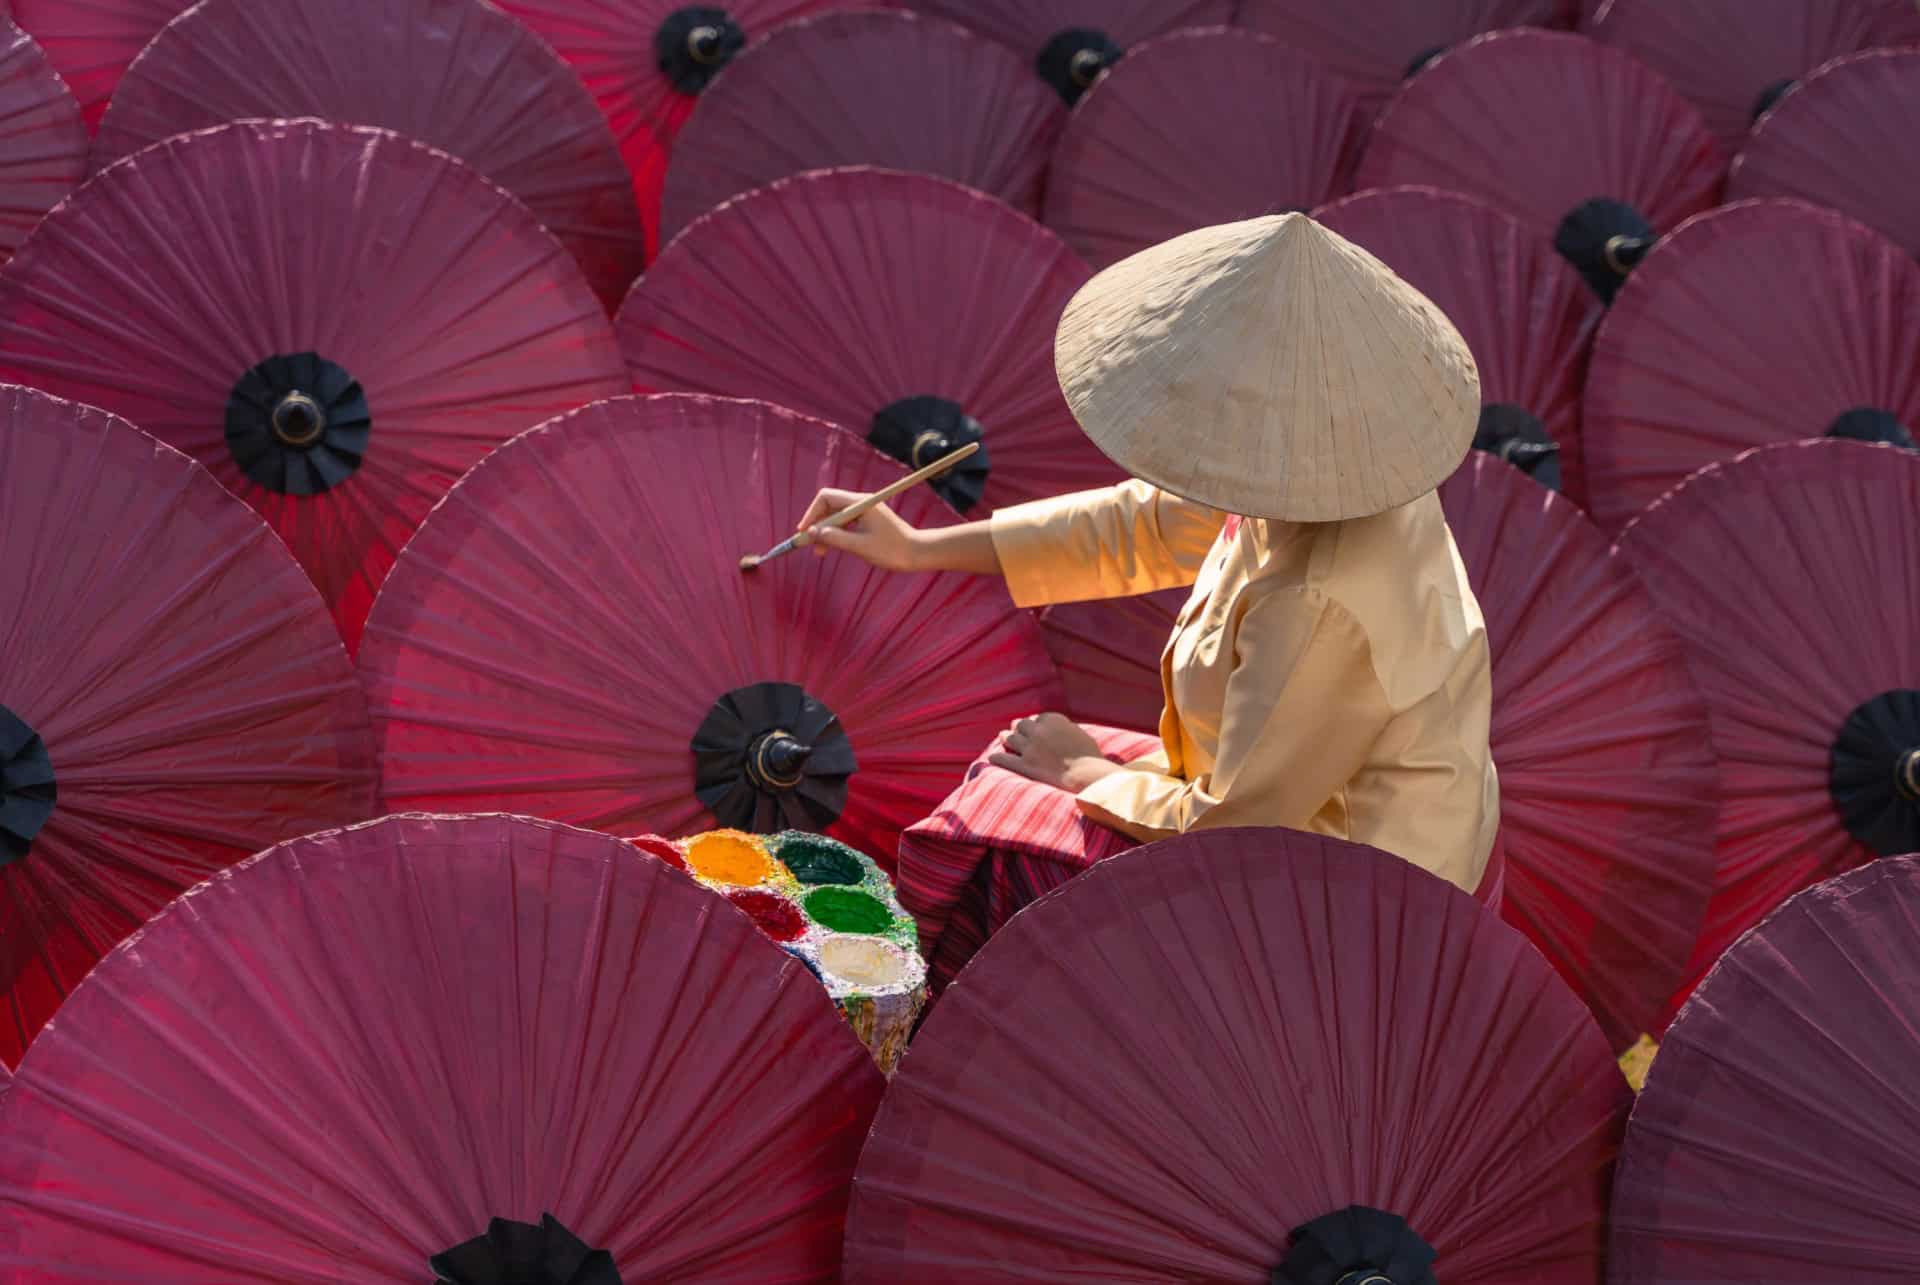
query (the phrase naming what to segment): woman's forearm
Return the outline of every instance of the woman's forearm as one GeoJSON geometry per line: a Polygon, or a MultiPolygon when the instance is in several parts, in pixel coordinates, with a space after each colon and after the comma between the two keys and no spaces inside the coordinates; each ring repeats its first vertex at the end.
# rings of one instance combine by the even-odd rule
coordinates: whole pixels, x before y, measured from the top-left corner
{"type": "Polygon", "coordinates": [[[994,543],[989,522],[983,520],[953,526],[918,530],[913,536],[913,569],[921,571],[949,571],[998,576],[1003,572],[994,543]]]}

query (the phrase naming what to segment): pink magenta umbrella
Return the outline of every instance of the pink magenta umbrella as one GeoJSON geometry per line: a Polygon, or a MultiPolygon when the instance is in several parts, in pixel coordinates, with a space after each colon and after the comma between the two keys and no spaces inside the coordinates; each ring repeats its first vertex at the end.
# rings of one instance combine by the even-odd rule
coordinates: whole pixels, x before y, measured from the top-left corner
{"type": "Polygon", "coordinates": [[[1535,943],[1591,1008],[1616,1052],[1664,1026],[1667,1000],[1683,979],[1714,887],[1714,842],[1720,795],[1708,711],[1689,670],[1686,651],[1631,568],[1610,553],[1607,537],[1575,508],[1489,455],[1478,454],[1441,489],[1441,499],[1484,616],[1492,652],[1494,715],[1492,743],[1501,783],[1501,845],[1507,861],[1503,916],[1535,943]]]}
{"type": "Polygon", "coordinates": [[[1050,174],[1044,220],[1097,268],[1192,229],[1288,210],[1311,208],[1346,190],[1358,150],[1363,115],[1354,89],[1310,57],[1276,40],[1224,28],[1178,32],[1133,49],[1076,108],[1057,149],[1050,174]]]}
{"type": "MultiPolygon", "coordinates": [[[[849,557],[788,556],[744,575],[738,560],[788,538],[819,488],[874,490],[900,477],[901,468],[851,435],[765,404],[672,396],[609,400],[555,421],[495,452],[452,491],[412,540],[374,610],[360,664],[380,743],[384,798],[389,809],[503,808],[618,832],[679,836],[713,828],[827,831],[892,869],[899,830],[930,813],[992,737],[1018,717],[1057,705],[1060,690],[1031,616],[1014,609],[999,583],[971,576],[890,576],[849,557]]],[[[896,501],[901,514],[919,525],[953,520],[934,493],[920,488],[896,501]]]]}
{"type": "Polygon", "coordinates": [[[1603,312],[1600,302],[1539,232],[1478,201],[1433,189],[1403,188],[1369,191],[1317,211],[1318,220],[1371,252],[1439,305],[1467,339],[1479,370],[1483,403],[1476,446],[1501,456],[1544,484],[1564,491],[1578,503],[1584,500],[1579,399],[1589,347],[1603,312]]]}
{"type": "Polygon", "coordinates": [[[34,37],[79,101],[88,128],[96,127],[122,74],[153,37],[173,19],[191,6],[193,0],[11,0],[12,19],[34,37]]]}
{"type": "Polygon", "coordinates": [[[1673,1024],[1633,1113],[1615,1184],[1609,1280],[1618,1285],[1657,1285],[1677,1281],[1724,1285],[1824,1281],[1892,1285],[1920,1278],[1920,1237],[1912,1218],[1920,1193],[1912,1162],[1920,1124],[1911,1093],[1914,1031],[1920,1027],[1920,859],[1884,860],[1801,893],[1731,948],[1673,1024]]]}
{"type": "Polygon", "coordinates": [[[552,415],[629,387],[604,311],[572,259],[518,202],[455,159],[384,131],[307,121],[239,123],[167,141],[104,171],[50,217],[0,274],[0,376],[113,410],[198,459],[271,522],[320,588],[350,649],[396,551],[449,486],[493,446],[552,415]]]}
{"type": "Polygon", "coordinates": [[[65,198],[86,174],[87,132],[75,99],[36,43],[22,31],[0,18],[0,262],[13,252],[52,207],[65,198]]]}
{"type": "Polygon", "coordinates": [[[1757,118],[1800,78],[1834,57],[1876,47],[1920,43],[1920,10],[1909,0],[1797,0],[1789,4],[1756,5],[1740,0],[1611,0],[1589,28],[1595,38],[1628,51],[1669,80],[1676,89],[1696,105],[1729,154],[1740,147],[1757,118]]]}
{"type": "Polygon", "coordinates": [[[406,816],[293,841],[223,874],[175,903],[100,966],[30,1052],[0,1108],[0,1192],[12,1225],[0,1238],[8,1263],[35,1281],[235,1282],[496,1285],[595,1285],[658,1280],[835,1281],[851,1175],[884,1081],[812,975],[717,894],[618,839],[523,818],[406,816]]]}
{"type": "Polygon", "coordinates": [[[972,441],[983,443],[979,453],[932,485],[953,507],[978,517],[998,507],[1117,481],[1125,476],[1084,436],[1064,401],[1053,365],[1053,337],[1059,316],[1090,271],[1055,235],[1003,204],[944,179],[872,169],[842,169],[799,176],[736,199],[699,220],[673,242],[635,288],[617,318],[617,330],[638,390],[691,392],[765,400],[853,430],[904,463],[922,465],[972,441]]]}
{"type": "Polygon", "coordinates": [[[243,118],[311,116],[346,123],[384,127],[455,155],[516,195],[568,246],[611,310],[644,263],[644,241],[628,175],[604,119],[569,67],[525,27],[482,0],[388,0],[377,5],[338,0],[205,0],[171,23],[130,67],[110,103],[93,150],[96,169],[170,136],[243,118]]]}
{"type": "Polygon", "coordinates": [[[1313,56],[1357,86],[1369,117],[1383,107],[1403,80],[1452,47],[1479,34],[1497,29],[1526,26],[1555,27],[1570,25],[1572,16],[1569,0],[1368,0],[1332,6],[1317,0],[1242,0],[1239,24],[1273,36],[1313,56]]]}
{"type": "Polygon", "coordinates": [[[787,25],[744,52],[701,99],[679,137],[662,199],[661,236],[664,241],[723,200],[793,174],[835,166],[865,164],[947,177],[1036,215],[1051,148],[1067,115],[1063,104],[1006,48],[945,21],[902,13],[862,12],[830,15],[787,25]]]}
{"type": "Polygon", "coordinates": [[[1600,1273],[1605,1195],[1630,1093],[1599,1030],[1535,949],[1467,895],[1387,853],[1284,830],[1206,830],[1109,858],[1015,917],[944,991],[891,1084],[856,1174],[844,1265],[848,1282],[985,1280],[1220,1281],[1291,1285],[1365,1281],[1590,1285],[1600,1273]]]}
{"type": "Polygon", "coordinates": [[[1833,207],[1877,229],[1913,253],[1920,253],[1920,134],[1907,126],[1920,112],[1920,49],[1876,50],[1834,60],[1798,84],[1758,124],[1734,163],[1728,197],[1789,196],[1833,207]]]}
{"type": "Polygon", "coordinates": [[[1680,999],[1734,940],[1801,888],[1878,856],[1920,851],[1920,692],[1920,546],[1902,536],[1920,504],[1920,453],[1847,441],[1817,441],[1767,447],[1703,470],[1646,511],[1622,532],[1617,551],[1639,569],[1657,604],[1686,646],[1696,682],[1710,709],[1723,789],[1715,891],[1680,999]]]}
{"type": "Polygon", "coordinates": [[[571,64],[609,122],[630,172],[640,211],[649,233],[649,254],[657,250],[661,189],[675,139],[705,88],[740,52],[784,22],[824,13],[877,6],[869,0],[727,0],[722,4],[685,3],[681,0],[499,0],[499,7],[521,20],[571,64]]]}
{"type": "Polygon", "coordinates": [[[1064,712],[1075,721],[1156,734],[1165,703],[1159,660],[1190,593],[1184,588],[1135,597],[1060,604],[1046,608],[1039,616],[1047,646],[1060,672],[1065,692],[1064,712]]]}
{"type": "Polygon", "coordinates": [[[1585,453],[1591,481],[1590,509],[1603,526],[1616,531],[1647,505],[1702,467],[1760,445],[1831,435],[1909,443],[1920,424],[1920,267],[1896,245],[1844,216],[1791,200],[1745,201],[1693,219],[1661,243],[1611,311],[1596,341],[1585,397],[1585,453]]]}
{"type": "Polygon", "coordinates": [[[367,818],[375,806],[374,749],[366,708],[344,649],[313,586],[268,527],[197,464],[113,416],[20,387],[0,387],[0,715],[0,1063],[14,1062],[97,960],[185,888],[283,838],[367,818]]]}
{"type": "Polygon", "coordinates": [[[906,7],[966,25],[1009,46],[1070,105],[1134,45],[1178,28],[1225,25],[1233,18],[1236,0],[901,0],[906,7]]]}
{"type": "Polygon", "coordinates": [[[1656,74],[1630,56],[1581,36],[1548,31],[1511,31],[1482,36],[1442,56],[1408,82],[1383,114],[1363,156],[1356,181],[1359,188],[1419,184],[1451,189],[1505,209],[1554,239],[1556,246],[1606,299],[1656,235],[1717,202],[1727,160],[1697,111],[1656,74]]]}

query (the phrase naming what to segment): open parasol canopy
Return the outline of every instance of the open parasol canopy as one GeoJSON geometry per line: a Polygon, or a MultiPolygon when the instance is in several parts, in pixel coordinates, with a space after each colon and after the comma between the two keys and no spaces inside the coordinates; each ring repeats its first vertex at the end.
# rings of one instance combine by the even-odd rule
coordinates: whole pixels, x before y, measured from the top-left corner
{"type": "Polygon", "coordinates": [[[1920,112],[1920,49],[1876,50],[1833,60],[1796,85],[1757,125],[1735,161],[1727,190],[1730,199],[1763,196],[1796,197],[1835,208],[1882,232],[1914,254],[1920,254],[1920,135],[1909,126],[1920,112]]]}
{"type": "Polygon", "coordinates": [[[64,198],[85,177],[88,136],[74,97],[34,40],[0,16],[0,263],[13,252],[52,207],[64,198]]]}
{"type": "Polygon", "coordinates": [[[662,197],[662,240],[669,240],[695,218],[729,198],[796,173],[844,165],[868,164],[945,177],[1006,201],[1026,213],[1038,214],[1049,154],[1067,113],[1060,101],[1007,49],[948,22],[895,12],[835,13],[790,24],[744,52],[701,100],[680,134],[662,197]]]}
{"type": "Polygon", "coordinates": [[[1571,504],[1545,492],[1496,458],[1478,453],[1440,489],[1443,506],[1487,624],[1493,679],[1492,751],[1501,776],[1501,847],[1507,860],[1503,915],[1534,942],[1591,1008],[1616,1052],[1664,1026],[1667,1001],[1684,977],[1714,886],[1718,782],[1708,711],[1689,671],[1686,652],[1631,568],[1610,554],[1607,538],[1571,504]]]}
{"type": "Polygon", "coordinates": [[[517,201],[453,158],[385,131],[307,121],[239,123],[170,140],[106,170],[56,210],[0,274],[0,375],[117,412],[197,459],[270,521],[320,588],[351,651],[372,598],[400,546],[449,485],[494,445],[555,414],[629,387],[604,311],[569,256],[517,201]]]}
{"type": "Polygon", "coordinates": [[[1546,235],[1605,300],[1658,237],[1686,217],[1716,203],[1727,160],[1696,110],[1658,75],[1627,54],[1575,34],[1533,30],[1492,33],[1460,45],[1407,82],[1380,119],[1360,163],[1356,184],[1360,189],[1419,183],[1453,190],[1507,210],[1546,235]]]}
{"type": "Polygon", "coordinates": [[[1920,587],[1920,547],[1905,535],[1920,504],[1920,453],[1847,441],[1816,441],[1768,447],[1705,469],[1648,509],[1622,532],[1617,547],[1640,571],[1661,610],[1686,645],[1695,681],[1709,706],[1722,786],[1715,892],[1690,970],[1690,983],[1698,980],[1727,946],[1795,891],[1875,857],[1920,851],[1920,587]]]}
{"type": "MultiPolygon", "coordinates": [[[[1015,611],[997,582],[959,575],[892,577],[849,557],[787,556],[743,575],[737,561],[788,538],[819,488],[874,490],[900,477],[900,468],[850,435],[765,404],[683,397],[608,400],[539,428],[491,455],[449,495],[415,537],[375,607],[361,664],[380,743],[384,797],[389,808],[506,808],[624,834],[647,831],[672,837],[713,828],[826,831],[892,868],[899,830],[933,810],[980,749],[1015,718],[1057,705],[1059,688],[1031,617],[1015,611]]],[[[951,519],[933,493],[918,489],[895,502],[904,517],[920,525],[951,519]]]]}
{"type": "Polygon", "coordinates": [[[217,877],[158,916],[135,941],[107,958],[27,1056],[0,1109],[0,1196],[13,1212],[7,1260],[39,1281],[120,1279],[148,1282],[446,1282],[450,1285],[601,1285],[669,1279],[836,1280],[849,1178],[884,1082],[809,972],[715,894],[617,839],[523,818],[405,816],[290,842],[217,877]]]}
{"type": "Polygon", "coordinates": [[[88,129],[97,127],[118,81],[131,62],[171,20],[192,6],[193,0],[10,0],[12,20],[34,37],[79,102],[88,129]]]}
{"type": "Polygon", "coordinates": [[[1127,598],[1100,599],[1049,606],[1038,617],[1065,691],[1064,713],[1077,722],[1157,734],[1166,701],[1159,661],[1191,592],[1184,588],[1127,598]]]}
{"type": "Polygon", "coordinates": [[[1204,830],[1107,859],[1014,918],[943,993],[892,1083],[860,1163],[848,1222],[846,1280],[1098,1279],[1107,1281],[1226,1280],[1296,1285],[1375,1276],[1397,1282],[1593,1282],[1599,1271],[1605,1191],[1630,1092],[1587,1013],[1527,942],[1465,895],[1406,862],[1358,845],[1281,830],[1204,830]]]}
{"type": "Polygon", "coordinates": [[[17,387],[0,387],[0,718],[0,1063],[12,1063],[96,960],[183,889],[283,838],[368,817],[375,803],[374,752],[366,709],[341,642],[311,584],[268,527],[193,461],[104,412],[17,387]]]}
{"type": "Polygon", "coordinates": [[[976,517],[1006,505],[1119,481],[1125,477],[1082,433],[1061,393],[1053,362],[1053,334],[1067,302],[1091,274],[1055,234],[996,200],[930,176],[859,168],[809,173],[737,198],[696,222],[666,250],[632,292],[615,323],[639,392],[691,392],[765,400],[853,430],[901,462],[919,467],[974,441],[983,443],[978,453],[931,485],[953,508],[976,517]]]}
{"type": "Polygon", "coordinates": [[[1547,486],[1582,502],[1580,394],[1589,347],[1602,315],[1601,303],[1539,233],[1506,214],[1469,198],[1433,189],[1399,188],[1362,193],[1319,210],[1315,217],[1325,226],[1370,251],[1439,306],[1467,340],[1480,374],[1482,407],[1475,447],[1498,455],[1547,486]]]}
{"type": "Polygon", "coordinates": [[[1014,49],[1041,80],[1054,89],[1067,104],[1075,104],[1091,85],[1138,43],[1180,28],[1225,25],[1233,18],[1237,0],[901,0],[904,7],[966,25],[1014,49]]]}
{"type": "Polygon", "coordinates": [[[870,0],[726,0],[719,4],[687,3],[682,0],[497,0],[499,7],[528,25],[568,62],[595,99],[611,127],[629,171],[648,236],[649,256],[658,249],[661,190],[676,136],[709,83],[742,51],[784,22],[815,15],[874,6],[870,0]]]}
{"type": "Polygon", "coordinates": [[[1460,43],[1484,32],[1511,27],[1558,27],[1570,25],[1573,15],[1570,0],[1370,0],[1331,6],[1316,0],[1242,0],[1239,25],[1276,37],[1314,57],[1356,86],[1368,118],[1381,109],[1402,83],[1436,57],[1460,43]]]}
{"type": "Polygon", "coordinates": [[[1741,147],[1756,120],[1802,77],[1833,58],[1871,48],[1920,43],[1920,9],[1908,0],[1798,0],[1794,3],[1759,7],[1739,0],[1611,0],[1588,28],[1592,37],[1625,50],[1668,79],[1679,92],[1694,103],[1729,154],[1741,147]]]}
{"type": "Polygon", "coordinates": [[[1179,32],[1132,49],[1073,113],[1054,156],[1043,220],[1096,267],[1105,267],[1139,250],[1200,227],[1312,207],[1345,191],[1358,153],[1363,115],[1354,89],[1307,55],[1273,39],[1223,27],[1179,32]]]}
{"type": "Polygon", "coordinates": [[[1647,505],[1702,467],[1760,445],[1829,435],[1911,444],[1920,427],[1920,267],[1895,244],[1844,216],[1793,201],[1745,201],[1690,220],[1661,245],[1611,311],[1596,341],[1585,397],[1585,452],[1591,480],[1591,511],[1603,526],[1616,531],[1647,505]]]}
{"type": "Polygon", "coordinates": [[[168,137],[241,119],[310,117],[387,128],[455,155],[516,195],[572,252],[610,310],[644,264],[644,239],[626,170],[604,118],[568,66],[527,28],[483,0],[388,0],[375,4],[322,0],[205,0],[166,26],[126,72],[102,121],[93,152],[96,169],[168,137]]]}
{"type": "Polygon", "coordinates": [[[1920,1277],[1920,1239],[1911,1216],[1920,1194],[1912,1160],[1920,1123],[1911,1094],[1914,1031],[1920,1024],[1920,859],[1884,860],[1801,893],[1731,948],[1675,1021],[1634,1111],[1614,1190],[1610,1281],[1622,1285],[1676,1281],[1739,1285],[1830,1280],[1891,1285],[1920,1277]]]}

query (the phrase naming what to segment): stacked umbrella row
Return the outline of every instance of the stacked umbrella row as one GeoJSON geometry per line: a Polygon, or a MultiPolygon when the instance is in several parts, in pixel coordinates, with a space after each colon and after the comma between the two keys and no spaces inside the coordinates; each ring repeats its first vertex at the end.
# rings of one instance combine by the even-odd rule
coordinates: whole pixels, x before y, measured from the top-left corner
{"type": "MultiPolygon", "coordinates": [[[[1007,1262],[1041,1273],[1316,1281],[1368,1266],[1392,1280],[1594,1280],[1608,1172],[1626,1104],[1611,1055],[1665,1025],[1719,959],[1661,1056],[1622,1173],[1617,1279],[1905,1279],[1897,1195],[1848,1203],[1813,1143],[1740,1131],[1784,1113],[1853,1139],[1872,1131],[1831,1086],[1879,1083],[1855,1033],[1912,1019],[1901,862],[1825,885],[1722,954],[1795,891],[1877,856],[1920,850],[1920,555],[1907,524],[1920,496],[1915,361],[1919,227],[1893,159],[1916,144],[1879,106],[1919,92],[1920,17],[1906,4],[1832,0],[1760,23],[1722,3],[1380,2],[1370,14],[1282,0],[911,4],[920,14],[784,0],[707,7],[586,0],[15,2],[4,111],[0,367],[0,405],[1,1064],[28,1056],[0,1111],[0,1268],[189,1280],[451,1279],[588,1280],[829,1276],[841,1261],[855,1278],[982,1279],[1007,1262]],[[1311,209],[1439,301],[1472,343],[1486,390],[1481,453],[1442,492],[1492,635],[1508,922],[1538,948],[1401,863],[1288,834],[1202,836],[1081,871],[1010,869],[995,919],[953,930],[900,890],[946,989],[859,1157],[882,1085],[808,977],[701,889],[616,843],[545,822],[409,817],[300,839],[388,811],[515,812],[614,833],[825,829],[886,865],[1008,720],[1050,705],[1124,732],[1156,725],[1164,599],[1016,613],[995,586],[795,557],[741,578],[735,559],[786,536],[820,486],[866,490],[970,441],[985,449],[900,510],[922,526],[1118,478],[1074,426],[1051,373],[1053,322],[1092,268],[1189,227],[1285,208],[1311,209]],[[1785,1247],[1698,1212],[1731,1164],[1809,1212],[1785,1247]],[[1813,1021],[1833,1060],[1777,1069],[1766,1045],[1813,1021]]],[[[1859,1144],[1902,1176],[1897,1129],[1859,1144]]]]}

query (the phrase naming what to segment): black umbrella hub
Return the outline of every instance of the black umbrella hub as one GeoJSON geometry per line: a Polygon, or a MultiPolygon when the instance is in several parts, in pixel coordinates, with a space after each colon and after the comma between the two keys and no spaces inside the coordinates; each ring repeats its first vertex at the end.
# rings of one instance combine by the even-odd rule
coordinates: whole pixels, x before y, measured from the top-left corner
{"type": "Polygon", "coordinates": [[[1884,443],[1911,450],[1916,449],[1916,440],[1906,426],[1892,413],[1878,407],[1864,406],[1850,409],[1837,416],[1825,433],[1828,437],[1874,443],[1884,443]]]}
{"type": "Polygon", "coordinates": [[[548,1213],[538,1225],[494,1217],[486,1233],[433,1257],[429,1263],[440,1285],[624,1285],[610,1252],[590,1248],[548,1213]]]}
{"type": "Polygon", "coordinates": [[[344,368],[312,351],[268,357],[243,375],[231,390],[226,407],[225,436],[233,460],[250,480],[274,492],[300,496],[318,495],[347,480],[360,466],[369,444],[373,422],[369,401],[359,383],[344,368]]]}
{"type": "Polygon", "coordinates": [[[1631,205],[1605,196],[1587,200],[1563,217],[1554,237],[1555,248],[1581,275],[1604,303],[1610,304],[1627,277],[1653,247],[1658,238],[1651,224],[1631,205]]]}
{"type": "Polygon", "coordinates": [[[1920,852],[1920,690],[1900,689],[1886,692],[1861,704],[1845,720],[1830,753],[1830,793],[1845,827],[1854,838],[1880,856],[1897,856],[1920,852]]]}
{"type": "Polygon", "coordinates": [[[689,744],[694,758],[694,793],[724,828],[763,834],[792,830],[819,832],[830,826],[844,810],[857,760],[850,740],[833,711],[795,684],[768,682],[732,690],[716,701],[689,744]]]}
{"type": "Polygon", "coordinates": [[[696,95],[747,45],[747,33],[723,7],[691,6],[672,11],[656,30],[654,40],[657,67],[678,93],[696,95]]]}
{"type": "Polygon", "coordinates": [[[1447,45],[1437,45],[1422,51],[1411,60],[1403,73],[1402,80],[1409,80],[1423,71],[1433,62],[1447,52],[1447,45]]]}
{"type": "Polygon", "coordinates": [[[1270,1274],[1271,1285],[1437,1285],[1432,1266],[1438,1254],[1399,1216],[1357,1204],[1307,1223],[1292,1233],[1287,1258],[1270,1274]]]}
{"type": "Polygon", "coordinates": [[[27,857],[33,842],[55,811],[57,796],[55,776],[49,751],[33,727],[4,705],[0,703],[0,868],[27,857]]]}
{"type": "Polygon", "coordinates": [[[1056,90],[1069,105],[1076,103],[1104,72],[1120,60],[1125,50],[1104,31],[1096,28],[1069,28],[1057,32],[1043,47],[1036,59],[1036,68],[1040,77],[1056,90]]]}
{"type": "Polygon", "coordinates": [[[1472,448],[1491,454],[1520,469],[1539,483],[1557,492],[1561,485],[1558,444],[1539,418],[1523,407],[1512,403],[1495,402],[1483,404],[1472,448]]]}
{"type": "Polygon", "coordinates": [[[923,395],[903,398],[876,412],[869,426],[868,442],[912,469],[920,469],[968,445],[980,442],[980,448],[974,455],[927,484],[956,511],[964,514],[981,500],[991,467],[982,424],[967,414],[959,403],[939,396],[923,395]]]}
{"type": "Polygon", "coordinates": [[[1751,121],[1756,122],[1776,105],[1785,94],[1795,87],[1797,82],[1792,78],[1783,78],[1766,86],[1757,97],[1751,113],[1751,121]]]}

